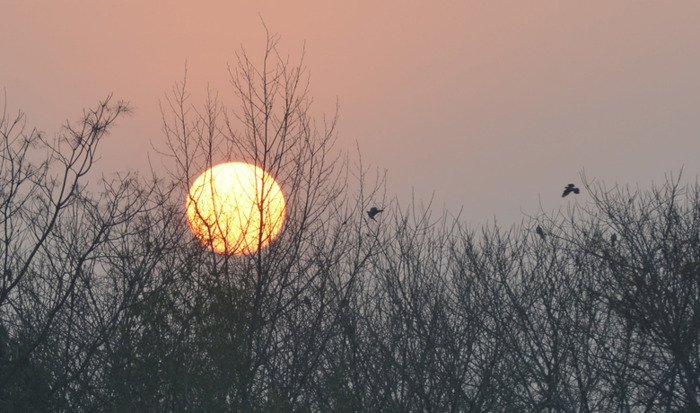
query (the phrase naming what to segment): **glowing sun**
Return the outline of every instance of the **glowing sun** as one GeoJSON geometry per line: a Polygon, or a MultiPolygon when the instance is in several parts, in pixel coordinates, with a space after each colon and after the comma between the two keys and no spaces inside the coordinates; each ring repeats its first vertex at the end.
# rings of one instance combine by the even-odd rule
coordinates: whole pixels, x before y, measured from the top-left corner
{"type": "Polygon", "coordinates": [[[284,196],[278,183],[262,168],[242,162],[230,162],[213,166],[198,177],[191,186],[186,201],[186,212],[190,228],[198,239],[205,245],[217,253],[239,255],[252,253],[269,244],[279,232],[283,224],[286,211],[284,196]]]}

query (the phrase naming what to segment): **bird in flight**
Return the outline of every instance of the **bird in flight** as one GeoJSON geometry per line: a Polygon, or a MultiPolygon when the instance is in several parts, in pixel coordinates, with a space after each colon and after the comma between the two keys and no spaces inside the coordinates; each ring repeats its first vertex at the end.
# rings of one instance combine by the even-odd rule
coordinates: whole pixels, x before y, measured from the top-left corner
{"type": "Polygon", "coordinates": [[[383,209],[379,209],[375,207],[372,207],[371,209],[367,211],[367,213],[371,219],[376,221],[377,220],[373,217],[379,213],[383,212],[383,209]]]}
{"type": "Polygon", "coordinates": [[[541,227],[541,226],[538,225],[536,228],[536,232],[543,240],[545,239],[545,235],[541,227]]]}
{"type": "Polygon", "coordinates": [[[579,188],[575,187],[573,183],[572,185],[571,183],[566,186],[562,195],[562,197],[566,197],[568,195],[573,192],[575,194],[579,194],[579,188]]]}

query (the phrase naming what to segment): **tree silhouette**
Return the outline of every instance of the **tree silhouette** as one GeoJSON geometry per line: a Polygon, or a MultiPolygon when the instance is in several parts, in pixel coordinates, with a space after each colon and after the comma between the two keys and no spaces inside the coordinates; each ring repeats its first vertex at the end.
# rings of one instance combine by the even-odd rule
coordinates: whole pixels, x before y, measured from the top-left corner
{"type": "MultiPolygon", "coordinates": [[[[372,180],[366,167],[335,148],[335,116],[318,129],[312,115],[302,57],[295,65],[279,53],[278,38],[269,34],[263,56],[257,64],[241,49],[230,70],[235,108],[230,109],[214,94],[200,106],[190,104],[185,81],[176,85],[162,107],[166,142],[161,154],[169,168],[168,177],[147,179],[131,174],[90,182],[99,143],[127,106],[107,99],[51,140],[26,128],[24,115],[0,117],[0,259],[0,411],[177,411],[429,411],[648,412],[697,411],[700,407],[700,185],[681,186],[679,178],[648,190],[609,189],[582,182],[592,201],[552,215],[542,213],[506,230],[494,224],[473,231],[455,217],[385,199],[382,176],[372,180]],[[262,167],[281,184],[289,210],[278,238],[248,256],[216,254],[188,231],[184,205],[192,180],[210,166],[228,160],[245,161],[262,167]],[[383,211],[370,205],[385,205],[382,219],[371,223],[364,214],[383,211]]],[[[258,213],[264,214],[264,182],[258,213]]]]}
{"type": "Polygon", "coordinates": [[[94,378],[102,376],[104,357],[111,335],[128,307],[141,299],[146,281],[155,267],[162,264],[159,250],[167,245],[167,231],[154,234],[158,227],[153,211],[167,195],[161,193],[156,182],[149,183],[132,174],[90,183],[88,179],[96,159],[98,146],[118,117],[129,110],[124,102],[113,104],[110,96],[93,109],[86,110],[82,119],[76,123],[68,123],[53,141],[36,130],[27,131],[25,117],[21,112],[12,119],[5,110],[0,121],[1,150],[0,171],[3,187],[0,203],[2,272],[4,276],[0,285],[0,323],[6,327],[10,343],[17,343],[16,352],[0,376],[0,389],[38,369],[46,372],[48,390],[40,398],[58,409],[88,408],[95,396],[90,389],[100,385],[94,378]],[[149,237],[159,239],[159,247],[152,249],[153,241],[149,237]]]}
{"type": "MultiPolygon", "coordinates": [[[[355,212],[364,201],[360,192],[354,200],[347,181],[348,167],[334,148],[336,119],[332,118],[318,130],[311,116],[303,58],[295,65],[278,53],[278,38],[270,35],[260,65],[255,65],[243,49],[236,56],[236,63],[229,68],[237,110],[229,110],[216,98],[210,98],[201,108],[189,105],[185,81],[177,85],[163,107],[167,145],[163,151],[173,162],[170,171],[176,199],[184,200],[192,180],[204,170],[222,161],[245,161],[263,168],[281,184],[288,207],[283,228],[275,241],[251,254],[239,256],[215,254],[190,237],[182,237],[180,251],[173,256],[172,281],[158,289],[135,317],[138,322],[153,323],[146,334],[175,336],[175,353],[157,336],[141,342],[144,347],[133,349],[132,357],[139,358],[149,354],[143,365],[175,365],[165,384],[154,391],[159,392],[157,410],[277,410],[312,409],[320,404],[310,398],[317,383],[324,381],[324,367],[339,335],[348,333],[349,304],[355,291],[353,286],[370,253],[362,236],[363,222],[355,212]]],[[[264,181],[260,193],[265,197],[264,181]]],[[[260,198],[260,214],[264,212],[260,198]]]]}

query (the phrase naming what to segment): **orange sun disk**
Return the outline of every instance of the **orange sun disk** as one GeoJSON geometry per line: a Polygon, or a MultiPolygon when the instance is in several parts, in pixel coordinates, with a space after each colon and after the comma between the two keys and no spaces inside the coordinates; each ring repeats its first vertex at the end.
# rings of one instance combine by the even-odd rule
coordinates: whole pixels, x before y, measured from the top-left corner
{"type": "Polygon", "coordinates": [[[283,224],[286,212],[286,205],[282,191],[278,183],[262,168],[244,162],[230,162],[213,166],[198,177],[191,186],[186,201],[186,210],[189,226],[196,237],[205,245],[217,253],[235,255],[240,255],[253,253],[269,244],[279,232],[283,224]]]}

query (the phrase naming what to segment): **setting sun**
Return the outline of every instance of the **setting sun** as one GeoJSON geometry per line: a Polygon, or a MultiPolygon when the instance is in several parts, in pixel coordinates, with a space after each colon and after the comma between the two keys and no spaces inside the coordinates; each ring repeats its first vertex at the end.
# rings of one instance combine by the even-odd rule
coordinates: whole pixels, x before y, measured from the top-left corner
{"type": "Polygon", "coordinates": [[[207,170],[195,180],[189,191],[186,202],[186,211],[189,225],[196,237],[205,245],[218,253],[235,255],[250,254],[269,244],[281,229],[285,218],[286,208],[284,197],[279,184],[266,172],[261,168],[250,164],[239,162],[231,162],[217,165],[207,170]]]}

